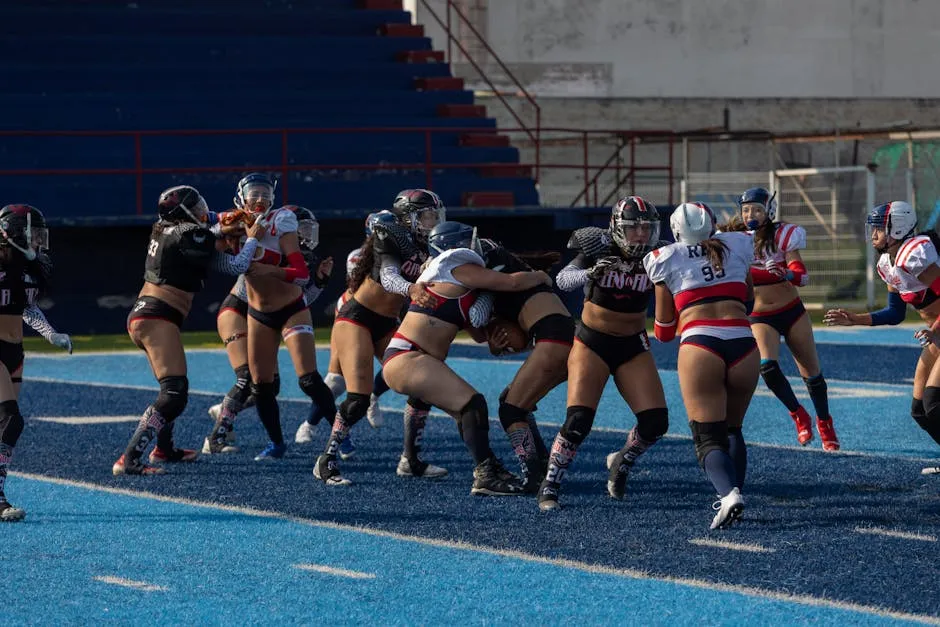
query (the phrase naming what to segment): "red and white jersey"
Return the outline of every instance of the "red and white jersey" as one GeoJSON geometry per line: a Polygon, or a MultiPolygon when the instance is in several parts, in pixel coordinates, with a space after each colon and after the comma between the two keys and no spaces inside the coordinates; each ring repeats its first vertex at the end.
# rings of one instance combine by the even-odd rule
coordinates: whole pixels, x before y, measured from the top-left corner
{"type": "Polygon", "coordinates": [[[279,208],[269,213],[267,218],[268,225],[264,234],[260,239],[253,260],[262,263],[274,265],[280,265],[283,257],[279,241],[284,234],[297,231],[298,223],[295,213],[289,209],[279,208]]]}
{"type": "Polygon", "coordinates": [[[362,248],[361,247],[351,251],[347,256],[346,263],[346,270],[347,276],[352,274],[362,255],[362,248]]]}
{"type": "Polygon", "coordinates": [[[892,262],[890,254],[885,253],[880,256],[876,268],[879,274],[886,284],[895,289],[903,296],[921,294],[930,287],[921,282],[917,277],[933,265],[940,265],[937,251],[929,236],[919,235],[905,241],[898,250],[894,261],[892,262]]]}
{"type": "Polygon", "coordinates": [[[655,284],[664,283],[673,295],[677,309],[681,311],[684,307],[704,299],[735,299],[744,301],[747,293],[746,280],[754,259],[753,238],[744,232],[716,233],[715,238],[727,246],[722,269],[718,271],[713,267],[701,246],[676,243],[653,250],[644,257],[644,265],[651,281],[655,284]]]}
{"type": "MultiPolygon", "coordinates": [[[[766,269],[768,261],[772,260],[776,264],[782,268],[787,268],[786,253],[806,248],[806,230],[801,226],[782,222],[777,224],[774,235],[774,242],[777,250],[768,256],[764,251],[755,251],[754,266],[766,269]]],[[[753,236],[754,231],[747,231],[749,235],[753,236]]]]}

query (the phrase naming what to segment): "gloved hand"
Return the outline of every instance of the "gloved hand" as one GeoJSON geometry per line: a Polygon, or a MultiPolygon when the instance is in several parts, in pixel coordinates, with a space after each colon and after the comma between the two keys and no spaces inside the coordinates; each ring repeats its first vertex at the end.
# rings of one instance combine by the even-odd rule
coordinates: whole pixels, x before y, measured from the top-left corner
{"type": "Polygon", "coordinates": [[[68,351],[69,354],[72,354],[73,349],[71,340],[69,334],[59,333],[54,333],[49,337],[49,342],[53,345],[68,351]]]}

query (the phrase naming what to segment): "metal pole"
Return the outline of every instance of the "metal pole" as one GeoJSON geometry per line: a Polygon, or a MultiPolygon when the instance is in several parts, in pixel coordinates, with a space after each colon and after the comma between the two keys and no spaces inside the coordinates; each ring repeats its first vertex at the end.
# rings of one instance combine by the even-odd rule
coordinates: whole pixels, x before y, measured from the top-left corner
{"type": "MultiPolygon", "coordinates": [[[[867,305],[869,310],[873,309],[875,304],[874,291],[874,249],[868,241],[865,246],[866,250],[866,289],[867,305]]],[[[867,216],[868,211],[875,205],[875,174],[869,170],[866,174],[866,204],[863,215],[867,216]]]]}
{"type": "Polygon", "coordinates": [[[682,157],[682,177],[680,181],[680,203],[684,203],[688,202],[688,181],[690,162],[690,147],[689,140],[683,136],[681,145],[682,157]]]}
{"type": "Polygon", "coordinates": [[[913,142],[910,138],[907,143],[908,165],[908,169],[906,173],[906,178],[907,198],[912,207],[916,210],[917,206],[916,201],[916,188],[914,172],[914,161],[913,142]]]}

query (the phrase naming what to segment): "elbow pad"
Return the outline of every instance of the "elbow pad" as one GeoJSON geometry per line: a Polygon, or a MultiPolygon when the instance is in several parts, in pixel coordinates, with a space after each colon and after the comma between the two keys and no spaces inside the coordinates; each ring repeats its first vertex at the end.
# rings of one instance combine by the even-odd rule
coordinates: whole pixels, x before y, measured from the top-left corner
{"type": "Polygon", "coordinates": [[[802,261],[796,260],[792,260],[787,266],[789,272],[787,278],[792,284],[798,287],[804,286],[808,284],[808,273],[806,268],[802,261]]]}

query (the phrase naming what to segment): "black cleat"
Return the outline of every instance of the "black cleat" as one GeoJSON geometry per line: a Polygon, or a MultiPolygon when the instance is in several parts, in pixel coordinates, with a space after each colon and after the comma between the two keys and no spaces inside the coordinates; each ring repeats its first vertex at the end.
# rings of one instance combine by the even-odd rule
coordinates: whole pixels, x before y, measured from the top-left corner
{"type": "Polygon", "coordinates": [[[477,465],[474,471],[474,480],[471,490],[471,495],[507,496],[524,495],[523,486],[517,477],[506,470],[498,459],[491,457],[477,465]]]}
{"type": "Polygon", "coordinates": [[[334,455],[322,454],[318,457],[313,472],[315,478],[324,482],[327,486],[336,487],[351,485],[351,481],[342,477],[338,462],[334,455]]]}
{"type": "Polygon", "coordinates": [[[607,483],[607,489],[610,496],[615,499],[620,500],[624,498],[626,485],[632,465],[625,462],[623,457],[622,452],[618,451],[607,455],[607,466],[609,471],[607,483]]]}
{"type": "Polygon", "coordinates": [[[544,480],[541,484],[538,491],[538,506],[541,511],[553,511],[561,508],[559,501],[560,483],[544,480]]]}

